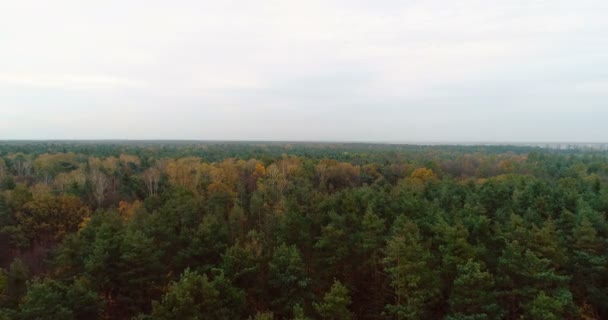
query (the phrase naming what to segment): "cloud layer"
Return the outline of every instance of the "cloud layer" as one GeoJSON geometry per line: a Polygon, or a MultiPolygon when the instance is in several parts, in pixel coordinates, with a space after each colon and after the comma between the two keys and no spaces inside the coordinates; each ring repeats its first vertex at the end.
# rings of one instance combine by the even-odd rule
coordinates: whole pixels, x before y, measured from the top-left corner
{"type": "Polygon", "coordinates": [[[80,1],[60,0],[49,2],[25,0],[0,3],[0,109],[0,139],[239,139],[290,140],[405,141],[574,141],[607,142],[608,130],[601,119],[608,119],[608,40],[608,4],[604,1],[477,1],[357,1],[171,1],[80,1]]]}

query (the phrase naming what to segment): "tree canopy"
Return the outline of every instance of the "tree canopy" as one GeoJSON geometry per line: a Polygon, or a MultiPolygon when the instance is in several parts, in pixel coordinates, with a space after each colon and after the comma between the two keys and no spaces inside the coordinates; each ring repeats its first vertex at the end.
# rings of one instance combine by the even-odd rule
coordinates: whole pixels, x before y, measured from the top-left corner
{"type": "Polygon", "coordinates": [[[513,319],[608,319],[608,151],[600,149],[570,148],[555,149],[520,146],[422,146],[367,144],[183,142],[0,142],[0,319],[447,319],[454,320],[513,319]]]}

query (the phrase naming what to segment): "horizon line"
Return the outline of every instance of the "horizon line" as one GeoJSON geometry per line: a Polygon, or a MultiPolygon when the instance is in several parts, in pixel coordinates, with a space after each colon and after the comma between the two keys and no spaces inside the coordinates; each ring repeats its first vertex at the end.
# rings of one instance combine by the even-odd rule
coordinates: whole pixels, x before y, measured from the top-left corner
{"type": "Polygon", "coordinates": [[[332,143],[355,144],[386,144],[409,145],[548,145],[562,145],[566,144],[583,145],[599,145],[608,144],[608,141],[604,142],[596,141],[544,141],[540,140],[536,141],[512,141],[498,140],[494,141],[472,140],[303,140],[296,139],[290,140],[252,139],[152,139],[107,138],[93,139],[63,139],[0,139],[0,143],[9,142],[195,142],[218,143],[224,142],[239,143],[322,143],[330,144],[332,143]]]}

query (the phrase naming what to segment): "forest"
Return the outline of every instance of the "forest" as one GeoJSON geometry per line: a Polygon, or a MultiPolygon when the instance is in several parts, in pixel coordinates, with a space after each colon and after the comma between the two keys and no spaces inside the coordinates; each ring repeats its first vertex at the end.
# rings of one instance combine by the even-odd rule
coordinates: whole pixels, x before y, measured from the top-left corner
{"type": "Polygon", "coordinates": [[[507,319],[608,319],[608,153],[605,149],[516,146],[439,146],[331,143],[148,141],[79,141],[13,142],[0,142],[0,320],[69,319],[300,319],[437,319],[460,320],[507,319]]]}

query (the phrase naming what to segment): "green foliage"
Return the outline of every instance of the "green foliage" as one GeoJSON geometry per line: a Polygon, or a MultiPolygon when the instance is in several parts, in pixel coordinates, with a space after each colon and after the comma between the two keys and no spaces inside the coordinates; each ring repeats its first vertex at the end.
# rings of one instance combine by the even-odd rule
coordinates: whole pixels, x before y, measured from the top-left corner
{"type": "Polygon", "coordinates": [[[386,234],[385,220],[376,215],[369,207],[363,217],[361,229],[362,247],[371,258],[369,262],[375,267],[378,261],[380,250],[383,248],[386,234]]]}
{"type": "Polygon", "coordinates": [[[6,273],[3,269],[0,269],[0,301],[4,301],[5,299],[7,289],[8,285],[8,277],[6,273]]]}
{"type": "Polygon", "coordinates": [[[543,291],[539,292],[535,298],[531,302],[526,305],[526,319],[537,320],[551,320],[566,319],[572,317],[572,297],[570,292],[564,289],[556,292],[554,296],[549,296],[543,291]]]}
{"type": "Polygon", "coordinates": [[[481,264],[469,259],[466,263],[457,267],[457,275],[452,287],[452,291],[449,300],[450,312],[447,319],[454,320],[483,320],[500,319],[503,313],[497,302],[496,289],[493,277],[490,273],[482,269],[481,264]]]}
{"type": "Polygon", "coordinates": [[[293,310],[293,320],[311,320],[305,314],[304,310],[301,305],[296,305],[293,310]]]}
{"type": "Polygon", "coordinates": [[[196,319],[462,319],[608,319],[608,151],[568,148],[559,150],[513,146],[420,146],[363,144],[147,142],[114,143],[64,142],[34,143],[4,142],[0,144],[0,271],[0,319],[196,319]]]}
{"type": "Polygon", "coordinates": [[[69,286],[65,285],[53,280],[48,279],[35,281],[29,285],[27,292],[20,307],[20,319],[27,320],[42,320],[46,319],[51,320],[56,319],[77,320],[94,319],[100,316],[102,304],[97,294],[89,289],[82,281],[77,282],[69,286]]]}
{"type": "Polygon", "coordinates": [[[239,319],[243,316],[244,300],[244,294],[239,290],[235,288],[221,275],[215,276],[212,281],[205,275],[200,275],[189,270],[185,270],[179,281],[172,284],[170,288],[160,302],[154,302],[151,319],[175,320],[190,319],[194,320],[199,319],[216,319],[220,320],[225,319],[239,319]]]}
{"type": "Polygon", "coordinates": [[[253,317],[249,319],[256,320],[273,320],[274,318],[274,314],[271,312],[259,312],[253,317]]]}
{"type": "Polygon", "coordinates": [[[569,267],[573,275],[573,290],[580,296],[592,303],[595,307],[597,311],[604,310],[608,310],[608,292],[604,289],[608,282],[607,275],[608,261],[606,246],[606,241],[599,236],[597,231],[587,217],[583,217],[573,231],[571,263],[569,267]]]}
{"type": "Polygon", "coordinates": [[[261,274],[265,261],[264,251],[262,240],[257,232],[253,231],[242,241],[237,241],[234,245],[227,249],[222,257],[221,269],[232,282],[238,287],[246,291],[250,305],[256,305],[261,303],[267,299],[266,290],[267,286],[265,277],[261,274]]]}
{"type": "Polygon", "coordinates": [[[439,232],[441,241],[439,248],[442,258],[442,270],[445,283],[450,284],[453,280],[457,271],[457,267],[463,265],[468,261],[475,258],[477,254],[476,249],[468,242],[469,233],[465,226],[458,222],[455,226],[443,225],[439,228],[439,232]]]}
{"type": "Polygon", "coordinates": [[[18,319],[18,313],[16,310],[5,308],[0,308],[0,320],[11,320],[18,319]]]}
{"type": "Polygon", "coordinates": [[[10,265],[7,276],[7,283],[5,292],[7,297],[6,299],[9,306],[17,305],[25,294],[27,290],[27,281],[29,278],[29,272],[27,267],[21,259],[15,259],[10,265]]]}
{"type": "Polygon", "coordinates": [[[427,247],[423,244],[419,229],[417,225],[403,216],[399,216],[395,222],[391,236],[387,244],[384,261],[385,269],[390,277],[390,283],[394,290],[395,294],[394,302],[387,306],[387,311],[392,314],[398,319],[423,319],[429,312],[432,304],[439,296],[439,276],[432,266],[432,257],[427,247]]]}
{"type": "Polygon", "coordinates": [[[80,224],[85,218],[89,216],[89,210],[78,198],[68,195],[63,195],[58,197],[46,196],[42,198],[33,200],[25,204],[22,211],[18,212],[16,218],[28,239],[32,241],[41,241],[45,242],[61,240],[65,235],[77,231],[80,224]]]}
{"type": "Polygon", "coordinates": [[[351,303],[351,300],[348,289],[339,282],[340,281],[335,280],[329,291],[324,296],[322,302],[314,304],[314,307],[322,319],[343,320],[351,319],[352,315],[348,308],[351,303]]]}
{"type": "Polygon", "coordinates": [[[12,190],[16,188],[16,184],[14,178],[11,176],[7,176],[5,177],[1,177],[0,180],[0,190],[12,190]]]}
{"type": "Polygon", "coordinates": [[[120,251],[121,252],[117,266],[119,270],[117,279],[119,291],[119,295],[116,298],[125,305],[134,313],[143,309],[147,306],[149,302],[156,285],[161,282],[163,268],[159,261],[160,253],[154,245],[152,240],[138,230],[134,231],[129,229],[124,234],[121,240],[120,251]]]}
{"type": "Polygon", "coordinates": [[[503,305],[514,314],[519,308],[523,308],[525,303],[534,299],[541,290],[561,290],[567,283],[568,277],[560,275],[551,267],[551,262],[547,259],[540,257],[516,241],[507,244],[499,261],[498,272],[500,275],[497,280],[501,297],[503,301],[503,305]]]}
{"type": "Polygon", "coordinates": [[[297,247],[283,244],[274,249],[274,252],[269,263],[269,284],[272,295],[272,299],[271,304],[277,315],[284,316],[290,313],[296,305],[302,305],[308,297],[308,292],[310,280],[307,275],[300,253],[297,247]]]}

